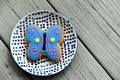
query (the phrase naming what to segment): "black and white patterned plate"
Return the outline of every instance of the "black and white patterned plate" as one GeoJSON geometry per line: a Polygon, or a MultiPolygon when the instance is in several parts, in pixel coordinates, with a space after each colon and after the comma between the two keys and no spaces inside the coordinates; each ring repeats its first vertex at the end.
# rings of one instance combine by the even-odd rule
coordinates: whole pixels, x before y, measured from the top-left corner
{"type": "Polygon", "coordinates": [[[22,69],[31,74],[41,76],[47,76],[52,75],[61,71],[66,67],[67,67],[69,63],[70,63],[74,56],[76,52],[77,44],[77,38],[76,33],[73,27],[73,26],[65,17],[58,13],[44,10],[45,11],[39,11],[33,12],[24,17],[18,22],[14,28],[12,33],[10,42],[11,52],[13,57],[15,61],[22,69]],[[35,62],[30,62],[27,60],[26,53],[28,46],[25,41],[25,37],[26,27],[27,26],[29,25],[35,25],[42,29],[43,30],[47,30],[54,25],[62,25],[63,28],[64,26],[64,41],[61,45],[62,51],[62,57],[60,61],[58,62],[51,62],[49,58],[45,57],[43,57],[35,62]]]}

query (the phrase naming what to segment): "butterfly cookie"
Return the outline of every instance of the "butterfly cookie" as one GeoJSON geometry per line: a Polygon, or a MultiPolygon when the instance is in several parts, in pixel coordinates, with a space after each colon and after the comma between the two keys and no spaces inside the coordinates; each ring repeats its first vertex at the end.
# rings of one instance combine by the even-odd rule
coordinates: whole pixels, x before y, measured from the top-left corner
{"type": "Polygon", "coordinates": [[[27,54],[29,59],[33,61],[36,61],[39,57],[40,59],[42,55],[45,54],[53,61],[57,62],[61,59],[62,55],[62,50],[60,45],[64,40],[64,31],[62,27],[58,25],[54,26],[53,26],[46,31],[43,31],[39,28],[35,26],[31,25],[30,24],[27,28],[26,33],[26,40],[28,43],[29,44],[27,54]]]}

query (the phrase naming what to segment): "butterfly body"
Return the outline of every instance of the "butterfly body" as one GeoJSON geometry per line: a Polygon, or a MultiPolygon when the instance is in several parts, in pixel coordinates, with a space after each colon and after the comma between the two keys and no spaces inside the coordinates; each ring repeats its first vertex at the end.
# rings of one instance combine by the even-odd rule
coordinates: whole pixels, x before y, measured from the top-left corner
{"type": "Polygon", "coordinates": [[[40,56],[44,53],[46,53],[46,54],[50,59],[54,61],[58,61],[59,57],[61,56],[62,52],[60,45],[60,42],[63,41],[63,36],[62,38],[63,34],[63,30],[62,27],[58,25],[56,26],[54,26],[48,29],[48,31],[43,31],[41,30],[37,27],[30,25],[27,27],[26,34],[26,39],[29,43],[28,53],[28,57],[33,61],[35,61],[40,56]]]}

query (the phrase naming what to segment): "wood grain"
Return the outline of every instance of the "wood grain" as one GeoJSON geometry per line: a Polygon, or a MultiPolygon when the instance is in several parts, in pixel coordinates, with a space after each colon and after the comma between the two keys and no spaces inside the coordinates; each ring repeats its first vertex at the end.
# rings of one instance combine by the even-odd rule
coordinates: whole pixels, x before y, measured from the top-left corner
{"type": "MultiPolygon", "coordinates": [[[[111,78],[109,76],[94,58],[90,53],[82,44],[78,39],[78,49],[75,57],[70,65],[63,71],[55,75],[47,77],[41,77],[33,76],[32,75],[33,79],[38,80],[40,79],[45,80],[74,80],[72,79],[79,80],[111,80],[111,78]]],[[[12,0],[1,0],[0,3],[0,29],[0,36],[2,40],[9,49],[9,42],[11,33],[15,25],[18,21],[21,18],[27,14],[33,11],[39,10],[43,10],[45,9],[49,10],[54,11],[52,7],[44,0],[12,0]]],[[[8,62],[7,61],[6,57],[3,62],[2,60],[0,63],[4,64],[4,61],[8,62]]],[[[17,75],[20,73],[14,72],[12,73],[17,75]]],[[[68,16],[69,15],[71,14],[67,12],[68,16]]],[[[17,66],[16,63],[14,66],[18,67],[17,66]]],[[[2,51],[2,49],[4,48],[0,47],[2,51]]],[[[18,71],[22,69],[17,69],[18,71]]],[[[5,66],[0,66],[0,67],[4,67],[5,66]]],[[[4,50],[3,53],[5,53],[4,50]]],[[[58,2],[57,0],[55,1],[58,2]]],[[[11,66],[10,64],[9,66],[11,66]]],[[[74,23],[74,20],[73,21],[74,23]]],[[[79,32],[78,33],[79,35],[79,32]]],[[[13,61],[14,63],[14,60],[13,61]]]]}
{"type": "Polygon", "coordinates": [[[3,80],[32,80],[30,76],[27,74],[26,75],[26,71],[25,73],[21,68],[20,70],[20,66],[19,68],[16,63],[15,63],[11,54],[4,44],[3,44],[1,40],[0,41],[0,79],[3,80]]]}
{"type": "Polygon", "coordinates": [[[6,43],[8,47],[9,45],[10,37],[13,29],[14,27],[20,19],[29,13],[35,11],[40,10],[44,10],[42,9],[47,10],[45,9],[52,11],[53,11],[53,9],[49,7],[48,3],[44,0],[3,0],[1,1],[0,2],[0,24],[1,28],[0,31],[0,35],[5,43],[6,43]]]}
{"type": "Polygon", "coordinates": [[[113,79],[120,80],[120,26],[119,28],[120,20],[120,5],[119,7],[120,2],[117,0],[79,0],[70,0],[72,1],[66,0],[48,0],[50,3],[56,10],[57,11],[66,16],[73,22],[77,31],[79,39],[80,39],[91,53],[104,68],[113,79]]]}
{"type": "MultiPolygon", "coordinates": [[[[92,56],[88,51],[81,43],[78,39],[78,47],[77,52],[72,62],[66,69],[59,73],[49,77],[43,77],[43,80],[57,80],[55,79],[62,80],[111,80],[111,78],[106,73],[103,69],[92,56]]],[[[35,79],[39,80],[41,78],[37,77],[35,79]]]]}

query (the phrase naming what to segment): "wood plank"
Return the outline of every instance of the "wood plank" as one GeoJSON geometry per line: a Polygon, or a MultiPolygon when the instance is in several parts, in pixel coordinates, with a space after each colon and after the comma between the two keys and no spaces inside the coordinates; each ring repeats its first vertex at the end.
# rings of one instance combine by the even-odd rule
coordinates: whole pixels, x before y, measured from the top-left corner
{"type": "Polygon", "coordinates": [[[2,42],[0,39],[0,79],[5,80],[32,80],[30,76],[29,78],[29,75],[21,69],[19,69],[21,68],[15,65],[17,65],[14,61],[9,51],[6,47],[2,42]]]}
{"type": "MultiPolygon", "coordinates": [[[[102,68],[92,56],[87,50],[81,43],[78,39],[78,47],[77,52],[75,56],[75,57],[70,65],[64,70],[58,74],[56,74],[52,76],[48,77],[43,77],[43,80],[57,80],[55,79],[64,80],[111,80],[111,79],[102,68]]],[[[36,77],[37,80],[41,78],[37,77],[36,77]]]]}
{"type": "MultiPolygon", "coordinates": [[[[111,80],[111,79],[103,69],[95,60],[85,48],[80,42],[79,40],[78,44],[79,46],[78,51],[75,58],[74,59],[72,63],[71,65],[70,63],[70,66],[60,73],[49,77],[41,77],[31,76],[35,79],[47,79],[47,80],[51,79],[55,80],[59,78],[61,80],[65,79],[64,80],[72,79],[81,80],[79,79],[83,80],[87,79],[88,80],[90,79],[95,80],[103,80],[108,79],[106,80],[111,80]]],[[[2,0],[0,7],[1,7],[0,10],[1,8],[0,16],[1,20],[0,18],[0,25],[2,29],[2,31],[0,28],[0,34],[5,43],[6,43],[9,49],[9,42],[11,33],[14,27],[18,20],[28,13],[32,11],[37,10],[44,9],[53,10],[48,3],[44,0],[34,0],[34,3],[33,0],[27,0],[29,1],[23,0],[15,0],[17,1],[11,0],[7,0],[9,1],[4,0],[3,2],[2,0]]]]}
{"type": "Polygon", "coordinates": [[[66,0],[59,0],[53,1],[55,0],[49,0],[49,1],[57,11],[66,16],[74,23],[78,36],[85,44],[92,53],[92,54],[103,66],[107,71],[112,78],[118,80],[120,79],[120,35],[119,37],[120,31],[120,26],[119,28],[120,20],[120,11],[119,1],[115,0],[109,0],[111,1],[105,0],[70,0],[72,1],[66,0]]]}
{"type": "Polygon", "coordinates": [[[44,10],[42,9],[47,10],[45,9],[52,11],[54,10],[51,8],[50,7],[46,1],[44,0],[2,0],[0,3],[0,25],[2,29],[0,29],[0,35],[5,42],[5,44],[6,42],[8,47],[9,45],[10,37],[13,29],[14,27],[21,18],[31,12],[39,10],[44,10]]]}

